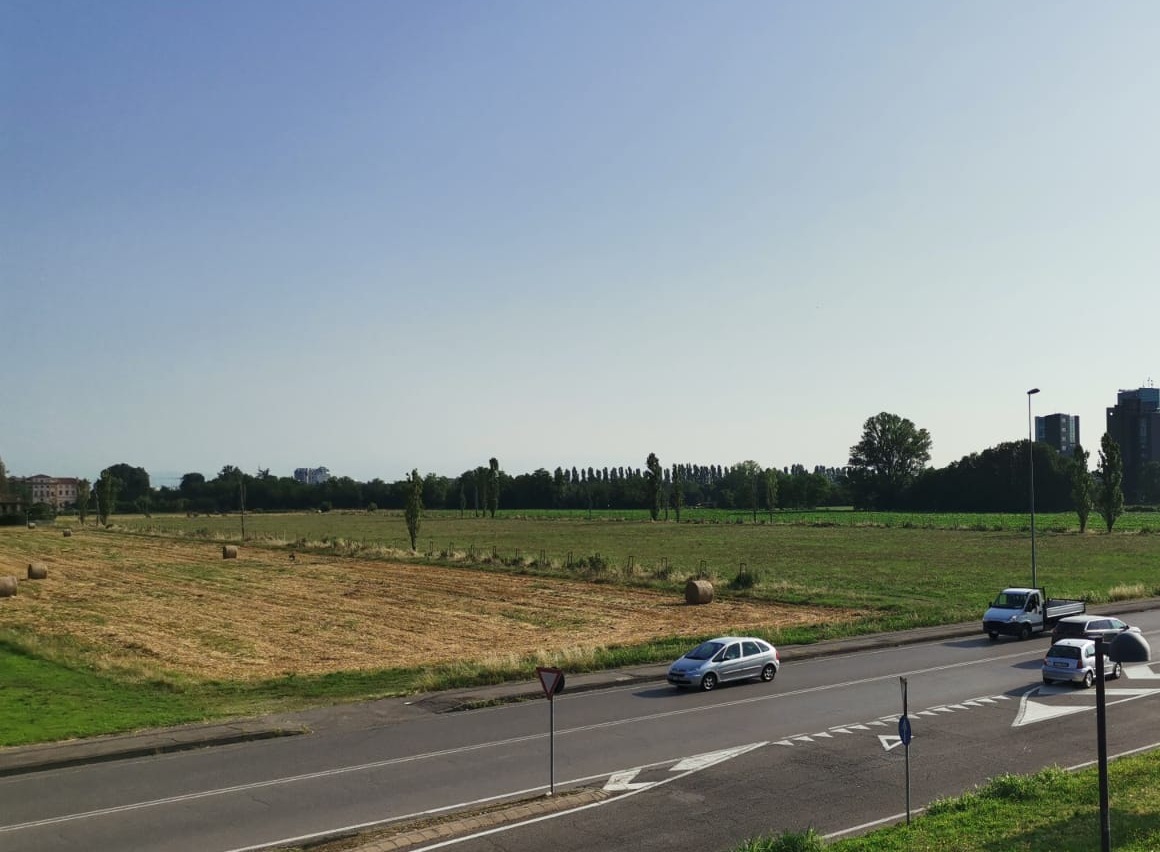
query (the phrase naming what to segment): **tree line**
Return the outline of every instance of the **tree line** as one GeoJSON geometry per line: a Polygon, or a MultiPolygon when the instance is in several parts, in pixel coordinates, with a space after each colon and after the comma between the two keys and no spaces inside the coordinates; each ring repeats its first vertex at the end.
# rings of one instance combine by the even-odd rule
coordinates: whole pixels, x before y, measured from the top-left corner
{"type": "MultiPolygon", "coordinates": [[[[710,507],[749,513],[753,519],[776,510],[850,506],[860,509],[952,512],[1027,512],[1033,481],[1036,507],[1044,512],[1077,511],[1083,528],[1094,510],[1110,525],[1123,509],[1122,458],[1113,439],[1103,436],[1096,472],[1088,470],[1089,454],[1081,447],[1067,458],[1045,443],[1007,442],[969,455],[942,468],[929,468],[931,436],[906,418],[885,412],[865,420],[860,441],[850,448],[848,464],[842,468],[792,466],[776,470],[749,459],[729,465],[688,463],[662,464],[656,453],[648,453],[643,466],[564,466],[511,475],[501,469],[497,458],[454,477],[414,471],[394,483],[377,478],[362,483],[346,476],[311,485],[259,468],[254,475],[228,464],[210,478],[199,472],[185,473],[178,486],[153,488],[146,470],[122,462],[105,468],[96,483],[80,480],[75,511],[85,519],[91,505],[102,523],[114,512],[218,513],[235,511],[376,510],[446,509],[477,517],[494,516],[497,510],[554,510],[646,509],[654,520],[677,520],[686,507],[710,507]]],[[[1142,471],[1142,495],[1147,502],[1160,501],[1160,463],[1152,462],[1142,471]]]]}

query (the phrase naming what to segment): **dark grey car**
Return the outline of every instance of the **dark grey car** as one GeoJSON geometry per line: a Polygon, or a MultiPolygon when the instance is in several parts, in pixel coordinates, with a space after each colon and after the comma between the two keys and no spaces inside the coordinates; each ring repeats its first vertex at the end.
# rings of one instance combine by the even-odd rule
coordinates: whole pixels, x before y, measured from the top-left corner
{"type": "Polygon", "coordinates": [[[1138,628],[1130,626],[1118,618],[1107,616],[1078,615],[1064,617],[1058,621],[1052,632],[1052,641],[1057,642],[1066,638],[1080,638],[1093,640],[1101,636],[1105,642],[1109,642],[1121,633],[1129,631],[1134,631],[1138,632],[1138,628]]]}
{"type": "Polygon", "coordinates": [[[764,640],[754,637],[741,637],[727,636],[706,641],[690,651],[672,664],[667,676],[668,683],[681,688],[696,688],[706,691],[712,690],[721,682],[758,678],[764,681],[772,681],[780,668],[780,660],[776,648],[764,640]]]}

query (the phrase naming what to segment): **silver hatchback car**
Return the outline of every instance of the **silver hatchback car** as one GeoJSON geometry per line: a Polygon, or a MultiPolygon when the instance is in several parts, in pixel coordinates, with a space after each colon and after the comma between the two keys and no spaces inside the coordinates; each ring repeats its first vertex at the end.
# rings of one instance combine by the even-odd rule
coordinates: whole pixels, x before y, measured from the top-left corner
{"type": "MultiPolygon", "coordinates": [[[[1096,650],[1094,641],[1087,639],[1067,638],[1054,643],[1045,655],[1042,666],[1042,677],[1045,685],[1060,681],[1068,682],[1089,688],[1094,684],[1096,675],[1096,650]]],[[[1104,670],[1105,680],[1119,678],[1122,671],[1121,663],[1110,660],[1105,652],[1104,657],[1104,670]]]]}
{"type": "Polygon", "coordinates": [[[695,688],[705,691],[713,690],[718,684],[728,681],[759,678],[763,681],[772,681],[780,668],[780,660],[776,648],[764,640],[754,637],[739,637],[727,636],[705,641],[671,664],[667,677],[668,683],[681,688],[695,688]]]}

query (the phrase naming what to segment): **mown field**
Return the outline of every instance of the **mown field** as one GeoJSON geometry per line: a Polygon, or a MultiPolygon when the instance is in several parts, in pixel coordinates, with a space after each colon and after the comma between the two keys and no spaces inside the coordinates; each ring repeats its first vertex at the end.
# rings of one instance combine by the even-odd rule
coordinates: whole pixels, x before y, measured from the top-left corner
{"type": "MultiPolygon", "coordinates": [[[[559,664],[573,671],[669,659],[694,640],[733,629],[761,634],[784,646],[841,635],[976,618],[1000,586],[1030,581],[1030,535],[1014,525],[883,523],[863,515],[859,523],[654,523],[626,518],[459,518],[456,513],[431,513],[424,517],[419,554],[409,552],[401,515],[380,512],[248,516],[239,560],[221,560],[221,542],[241,540],[241,517],[116,517],[113,529],[84,528],[65,538],[66,519],[34,529],[0,528],[0,572],[23,577],[29,560],[49,565],[47,581],[21,581],[17,596],[0,600],[0,745],[28,742],[526,677],[537,663],[559,664]],[[683,582],[693,574],[714,579],[718,598],[706,608],[683,604],[683,582]]],[[[1160,537],[1139,530],[1102,534],[1052,531],[1052,518],[1043,518],[1037,535],[1039,580],[1052,593],[1099,601],[1160,594],[1160,537]]],[[[856,513],[826,513],[850,521],[856,513]]]]}
{"type": "MultiPolygon", "coordinates": [[[[999,586],[1030,583],[1030,536],[1027,516],[916,515],[835,511],[775,514],[778,523],[741,523],[713,520],[723,513],[686,514],[681,524],[648,522],[646,512],[635,518],[621,513],[587,519],[585,512],[556,517],[500,515],[494,519],[465,517],[447,511],[426,514],[417,544],[420,561],[677,590],[690,576],[706,576],[727,592],[741,572],[750,575],[752,585],[734,591],[749,598],[787,603],[857,608],[888,625],[974,619],[999,586]]],[[[1149,595],[1159,583],[1160,536],[1138,518],[1160,522],[1160,516],[1145,512],[1109,535],[1091,529],[1080,536],[1074,515],[1037,516],[1037,579],[1051,594],[1083,597],[1092,602],[1107,601],[1114,586],[1143,586],[1149,595]]],[[[312,552],[413,560],[402,513],[354,513],[246,516],[246,536],[254,544],[312,552]]],[[[241,541],[241,518],[235,515],[209,517],[121,518],[117,526],[127,530],[213,541],[241,541]]]]}

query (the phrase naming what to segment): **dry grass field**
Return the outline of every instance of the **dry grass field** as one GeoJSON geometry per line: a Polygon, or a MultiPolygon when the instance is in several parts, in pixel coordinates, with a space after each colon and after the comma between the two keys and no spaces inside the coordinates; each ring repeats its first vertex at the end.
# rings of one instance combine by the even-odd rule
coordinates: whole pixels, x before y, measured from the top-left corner
{"type": "Polygon", "coordinates": [[[467,659],[502,662],[534,654],[561,663],[599,647],[646,642],[655,639],[856,620],[858,612],[719,600],[708,606],[689,606],[676,596],[614,585],[342,557],[299,554],[291,561],[286,550],[241,547],[238,559],[223,560],[220,545],[86,529],[66,538],[57,530],[0,529],[0,574],[21,577],[17,596],[0,599],[0,626],[28,637],[48,637],[76,644],[95,665],[176,674],[200,680],[245,681],[283,676],[433,665],[467,659]],[[24,580],[30,560],[47,564],[47,580],[24,580]]]}

